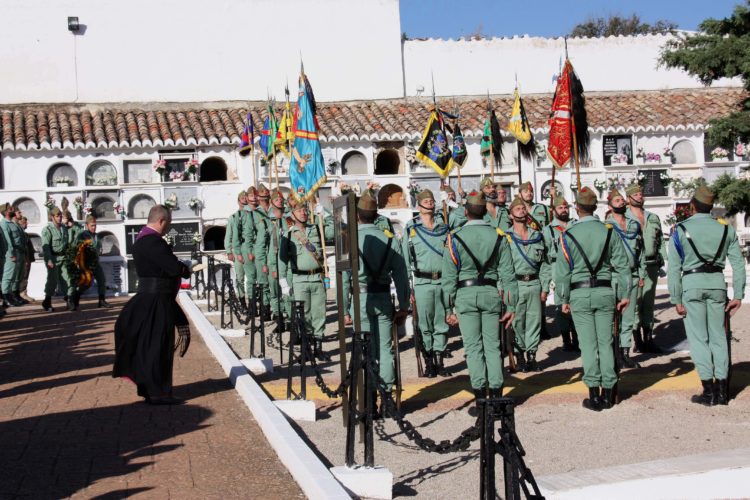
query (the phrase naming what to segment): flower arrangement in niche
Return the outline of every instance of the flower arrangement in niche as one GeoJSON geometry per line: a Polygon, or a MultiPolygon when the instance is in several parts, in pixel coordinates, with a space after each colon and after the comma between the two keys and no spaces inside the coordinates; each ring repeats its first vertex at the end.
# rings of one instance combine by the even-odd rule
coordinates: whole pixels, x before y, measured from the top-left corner
{"type": "Polygon", "coordinates": [[[672,182],[672,179],[670,175],[666,172],[662,172],[661,174],[660,172],[660,179],[664,187],[668,187],[672,182]]]}
{"type": "Polygon", "coordinates": [[[645,174],[641,172],[639,172],[633,179],[630,184],[634,184],[636,183],[642,187],[646,184],[647,179],[645,174]]]}
{"type": "Polygon", "coordinates": [[[203,208],[203,201],[196,197],[192,197],[188,202],[188,207],[193,210],[198,210],[202,208],[203,208]]]}
{"type": "Polygon", "coordinates": [[[746,144],[740,142],[736,145],[735,150],[735,154],[737,157],[744,158],[748,153],[748,148],[746,144]]]}
{"type": "Polygon", "coordinates": [[[177,210],[179,207],[179,205],[176,193],[172,193],[164,202],[164,206],[171,210],[177,210]]]}
{"type": "Polygon", "coordinates": [[[119,203],[114,203],[113,206],[113,210],[116,216],[117,216],[123,219],[125,218],[125,208],[119,203]]]}
{"type": "Polygon", "coordinates": [[[600,196],[601,196],[606,188],[607,188],[607,182],[603,180],[599,179],[595,179],[594,184],[595,190],[596,188],[600,196]]]}
{"type": "Polygon", "coordinates": [[[710,153],[711,158],[715,161],[719,160],[719,161],[728,159],[729,153],[726,149],[719,147],[715,147],[710,153]]]}
{"type": "MultiPolygon", "coordinates": [[[[84,204],[81,196],[77,196],[73,201],[73,205],[78,211],[82,210],[84,204]]],[[[53,204],[54,206],[54,201],[53,204]]]]}
{"type": "Polygon", "coordinates": [[[196,244],[200,243],[202,240],[202,235],[198,232],[194,232],[192,237],[192,241],[196,244]]]}
{"type": "Polygon", "coordinates": [[[164,159],[160,159],[154,164],[153,168],[155,172],[161,175],[162,174],[166,171],[166,162],[164,159]]]}
{"type": "Polygon", "coordinates": [[[616,164],[627,164],[628,162],[628,157],[626,154],[622,153],[618,153],[611,156],[611,163],[616,164]]]}
{"type": "MultiPolygon", "coordinates": [[[[46,200],[44,204],[45,206],[48,210],[52,210],[56,205],[55,199],[51,197],[53,196],[48,195],[46,200]]],[[[80,196],[79,198],[76,199],[80,199],[80,196]]]]}
{"type": "Polygon", "coordinates": [[[184,174],[181,172],[175,171],[173,171],[169,173],[169,177],[170,181],[177,182],[179,182],[183,180],[184,174]]]}
{"type": "Polygon", "coordinates": [[[185,163],[185,171],[189,174],[195,174],[199,165],[199,163],[196,158],[192,158],[185,163]]]}
{"type": "Polygon", "coordinates": [[[410,144],[406,147],[405,152],[405,158],[407,162],[411,164],[416,162],[416,150],[413,146],[413,145],[410,144]]]}
{"type": "Polygon", "coordinates": [[[83,211],[84,215],[90,215],[92,212],[93,211],[91,203],[85,203],[83,207],[83,211]]]}
{"type": "Polygon", "coordinates": [[[165,234],[163,237],[163,238],[167,243],[169,246],[173,246],[174,244],[174,238],[169,234],[165,234]]]}
{"type": "Polygon", "coordinates": [[[73,183],[72,179],[66,176],[62,176],[54,179],[55,184],[62,184],[67,185],[69,186],[73,184],[73,183]]]}
{"type": "Polygon", "coordinates": [[[645,158],[644,158],[646,162],[658,163],[661,162],[661,155],[657,153],[646,153],[645,158]]]}

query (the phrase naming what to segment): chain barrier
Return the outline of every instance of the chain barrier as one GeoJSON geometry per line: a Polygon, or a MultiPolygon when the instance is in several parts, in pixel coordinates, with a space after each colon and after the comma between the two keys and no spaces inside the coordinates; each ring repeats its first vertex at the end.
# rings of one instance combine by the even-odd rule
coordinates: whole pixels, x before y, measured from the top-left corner
{"type": "Polygon", "coordinates": [[[314,371],[315,379],[316,384],[319,388],[328,398],[333,399],[341,398],[346,392],[349,385],[350,375],[353,364],[353,358],[350,359],[349,366],[346,377],[341,382],[336,389],[332,389],[324,382],[322,370],[317,364],[310,347],[310,343],[309,340],[307,344],[308,352],[308,358],[314,371]]]}

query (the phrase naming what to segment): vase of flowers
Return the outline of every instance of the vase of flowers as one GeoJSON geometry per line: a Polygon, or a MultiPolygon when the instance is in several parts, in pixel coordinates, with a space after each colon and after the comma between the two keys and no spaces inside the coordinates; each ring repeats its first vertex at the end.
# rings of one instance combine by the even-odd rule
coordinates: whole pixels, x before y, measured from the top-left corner
{"type": "Polygon", "coordinates": [[[119,203],[114,203],[113,206],[113,210],[115,214],[115,216],[123,220],[124,220],[126,215],[125,212],[125,208],[119,203]]]}
{"type": "Polygon", "coordinates": [[[685,220],[691,216],[690,208],[688,204],[678,204],[670,215],[665,218],[665,224],[671,227],[685,220]]]}
{"type": "Polygon", "coordinates": [[[84,206],[83,200],[81,196],[79,196],[73,199],[73,205],[76,210],[77,219],[81,220],[82,218],[83,220],[83,204],[84,206]]]}
{"type": "Polygon", "coordinates": [[[183,172],[175,171],[173,171],[169,173],[169,180],[172,182],[180,182],[183,180],[184,176],[183,172]]]}
{"type": "Polygon", "coordinates": [[[93,209],[91,203],[85,203],[83,206],[83,214],[86,216],[92,214],[93,209]]]}
{"type": "Polygon", "coordinates": [[[611,156],[611,164],[614,165],[624,165],[628,163],[628,155],[624,153],[618,153],[611,156]]]}
{"type": "Polygon", "coordinates": [[[413,180],[409,182],[408,188],[412,206],[416,206],[416,197],[417,195],[421,190],[420,186],[413,180]]]}
{"type": "Polygon", "coordinates": [[[745,159],[748,153],[748,148],[746,144],[740,142],[736,145],[735,150],[735,156],[738,158],[745,159]]]}
{"type": "Polygon", "coordinates": [[[163,183],[164,179],[164,175],[166,171],[166,162],[164,159],[160,159],[155,163],[153,167],[155,173],[156,172],[160,177],[160,179],[163,183]]]}
{"type": "Polygon", "coordinates": [[[670,147],[666,146],[663,151],[663,155],[666,161],[671,162],[669,163],[674,163],[674,156],[672,151],[670,147]]]}
{"type": "Polygon", "coordinates": [[[197,159],[192,158],[185,163],[185,174],[186,180],[190,179],[192,180],[196,180],[197,170],[198,172],[199,163],[197,159]]]}
{"type": "Polygon", "coordinates": [[[651,152],[645,154],[645,163],[660,163],[661,161],[661,155],[657,153],[649,153],[651,152]]]}
{"type": "Polygon", "coordinates": [[[719,147],[715,147],[710,153],[712,161],[727,161],[729,153],[726,149],[719,147]]]}
{"type": "Polygon", "coordinates": [[[639,172],[634,178],[632,182],[630,183],[632,184],[636,183],[641,187],[645,186],[647,179],[645,174],[641,172],[639,172]]]}
{"type": "Polygon", "coordinates": [[[192,197],[188,202],[188,207],[196,212],[198,212],[203,206],[202,200],[196,197],[192,197]]]}
{"type": "Polygon", "coordinates": [[[660,179],[664,187],[666,188],[672,183],[672,179],[670,175],[666,172],[662,172],[660,175],[660,179]]]}
{"type": "Polygon", "coordinates": [[[73,180],[66,176],[61,176],[63,177],[58,177],[54,179],[55,185],[55,187],[67,187],[73,184],[73,180]]]}
{"type": "Polygon", "coordinates": [[[607,182],[603,180],[597,179],[594,182],[594,186],[596,190],[597,190],[600,197],[602,196],[604,191],[607,187],[607,182]]]}
{"type": "Polygon", "coordinates": [[[46,200],[44,204],[48,211],[52,210],[56,205],[54,198],[51,197],[53,196],[48,195],[46,200]]]}

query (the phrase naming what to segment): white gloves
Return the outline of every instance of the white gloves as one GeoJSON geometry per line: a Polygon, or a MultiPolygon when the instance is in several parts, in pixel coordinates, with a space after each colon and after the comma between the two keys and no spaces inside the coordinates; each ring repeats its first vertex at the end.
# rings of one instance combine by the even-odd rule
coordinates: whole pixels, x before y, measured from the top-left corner
{"type": "Polygon", "coordinates": [[[286,278],[280,278],[279,281],[281,289],[282,294],[285,295],[289,295],[290,289],[289,283],[288,282],[286,278]]]}
{"type": "Polygon", "coordinates": [[[439,200],[441,203],[444,202],[448,202],[449,198],[448,197],[448,193],[444,191],[441,191],[439,195],[439,200]]]}
{"type": "Polygon", "coordinates": [[[447,202],[447,206],[451,208],[456,208],[459,206],[458,203],[452,200],[448,200],[447,202]]]}

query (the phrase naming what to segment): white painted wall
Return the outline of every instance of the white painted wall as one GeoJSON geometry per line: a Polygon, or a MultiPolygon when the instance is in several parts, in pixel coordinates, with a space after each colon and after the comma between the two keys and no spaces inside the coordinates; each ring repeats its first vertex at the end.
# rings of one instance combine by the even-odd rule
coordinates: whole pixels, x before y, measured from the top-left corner
{"type": "Polygon", "coordinates": [[[0,32],[0,57],[4,70],[0,85],[2,103],[47,102],[88,102],[147,101],[168,102],[266,99],[269,89],[278,98],[283,97],[283,87],[287,79],[294,96],[301,55],[317,97],[321,101],[397,97],[403,95],[399,7],[398,0],[211,0],[127,0],[58,0],[53,2],[1,0],[3,28],[0,32]],[[67,16],[77,16],[86,32],[75,36],[67,30],[67,16]]]}
{"type": "MultiPolygon", "coordinates": [[[[560,38],[541,38],[524,36],[509,38],[494,38],[482,40],[409,40],[404,43],[404,57],[406,92],[408,96],[416,95],[417,86],[422,86],[426,95],[431,93],[431,78],[434,73],[436,95],[444,96],[512,93],[516,76],[523,93],[548,93],[554,91],[553,75],[557,74],[564,57],[564,40],[560,38]]],[[[700,82],[681,71],[657,68],[657,61],[661,48],[670,37],[662,35],[648,35],[635,37],[613,37],[593,39],[568,39],[568,48],[571,61],[587,91],[657,90],[671,88],[695,88],[701,86],[700,82]]],[[[714,86],[741,86],[739,80],[719,80],[714,86]]]]}

